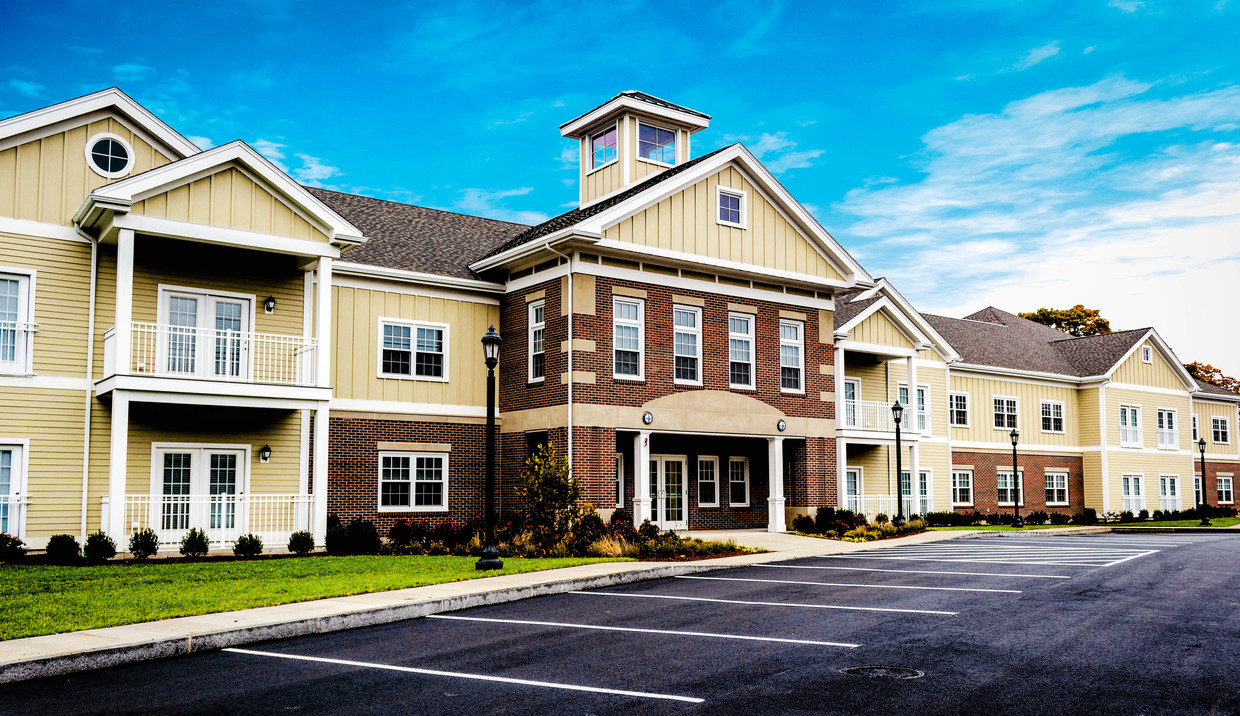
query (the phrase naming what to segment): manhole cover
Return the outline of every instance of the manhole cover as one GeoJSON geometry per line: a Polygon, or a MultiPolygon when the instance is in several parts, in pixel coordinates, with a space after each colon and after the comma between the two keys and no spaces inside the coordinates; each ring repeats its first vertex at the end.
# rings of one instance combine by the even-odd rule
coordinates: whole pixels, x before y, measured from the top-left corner
{"type": "Polygon", "coordinates": [[[880,665],[866,665],[840,669],[840,673],[870,678],[903,679],[914,679],[924,677],[924,672],[904,667],[880,665]]]}

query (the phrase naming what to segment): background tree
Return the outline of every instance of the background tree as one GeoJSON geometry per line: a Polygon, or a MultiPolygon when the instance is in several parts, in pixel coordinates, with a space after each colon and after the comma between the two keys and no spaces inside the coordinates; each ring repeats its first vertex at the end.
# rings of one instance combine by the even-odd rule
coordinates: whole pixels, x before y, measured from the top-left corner
{"type": "Polygon", "coordinates": [[[1086,308],[1080,303],[1068,309],[1040,308],[1030,313],[1018,313],[1020,317],[1045,325],[1073,336],[1090,336],[1112,333],[1109,321],[1101,316],[1099,310],[1086,308]]]}
{"type": "Polygon", "coordinates": [[[1198,362],[1183,364],[1188,371],[1195,378],[1240,394],[1240,380],[1223,374],[1220,370],[1211,365],[1198,362]]]}

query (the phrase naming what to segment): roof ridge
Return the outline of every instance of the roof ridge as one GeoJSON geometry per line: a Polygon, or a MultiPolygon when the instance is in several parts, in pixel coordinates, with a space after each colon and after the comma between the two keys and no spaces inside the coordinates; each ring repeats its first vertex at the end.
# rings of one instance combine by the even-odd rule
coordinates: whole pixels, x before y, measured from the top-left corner
{"type": "Polygon", "coordinates": [[[497,219],[471,214],[393,200],[380,198],[359,194],[301,184],[305,188],[309,190],[327,192],[344,196],[353,197],[405,207],[420,209],[493,222],[529,228],[531,225],[497,219]]]}
{"type": "Polygon", "coordinates": [[[995,323],[988,321],[983,321],[975,319],[963,318],[959,318],[937,314],[921,313],[923,317],[931,316],[937,318],[941,318],[950,320],[974,323],[1005,328],[1010,328],[1005,324],[995,323]]]}
{"type": "Polygon", "coordinates": [[[1099,338],[1120,335],[1125,333],[1146,332],[1153,330],[1153,326],[1135,329],[1126,329],[1118,331],[1113,331],[1106,333],[1083,336],[1073,336],[1069,334],[1060,339],[1053,341],[1049,343],[1055,343],[1092,338],[1099,338]]]}

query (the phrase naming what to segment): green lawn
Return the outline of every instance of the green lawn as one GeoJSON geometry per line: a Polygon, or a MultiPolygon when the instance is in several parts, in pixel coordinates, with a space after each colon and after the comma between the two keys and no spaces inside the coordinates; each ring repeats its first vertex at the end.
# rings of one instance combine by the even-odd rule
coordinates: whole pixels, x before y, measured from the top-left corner
{"type": "Polygon", "coordinates": [[[941,526],[929,527],[928,530],[935,531],[972,530],[997,531],[1018,531],[1048,529],[1063,529],[1077,527],[1076,525],[1027,525],[1019,530],[1016,530],[1008,525],[988,525],[980,526],[941,526]]]}
{"type": "MultiPolygon", "coordinates": [[[[1200,519],[1161,521],[1137,522],[1117,524],[1112,526],[1125,527],[1195,527],[1200,526],[1200,519]]],[[[1222,517],[1218,518],[1211,518],[1212,526],[1226,528],[1240,523],[1240,517],[1222,517]]]]}
{"type": "Polygon", "coordinates": [[[221,562],[122,564],[91,567],[0,565],[0,640],[4,640],[140,622],[422,586],[481,577],[527,572],[615,560],[583,558],[548,559],[504,558],[504,570],[478,573],[474,567],[477,558],[448,556],[321,556],[300,558],[221,562]]]}

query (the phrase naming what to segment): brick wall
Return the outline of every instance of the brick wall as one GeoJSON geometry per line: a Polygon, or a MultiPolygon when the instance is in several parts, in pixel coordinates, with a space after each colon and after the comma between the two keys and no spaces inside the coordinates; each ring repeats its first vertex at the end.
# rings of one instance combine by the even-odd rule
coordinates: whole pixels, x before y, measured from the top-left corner
{"type": "MultiPolygon", "coordinates": [[[[1037,510],[1073,514],[1081,513],[1084,509],[1083,462],[1081,457],[1026,454],[1018,454],[1018,464],[1023,474],[1024,503],[1020,511],[1024,515],[1037,510]],[[1045,472],[1047,468],[1062,469],[1068,473],[1068,506],[1047,507],[1046,503],[1045,484],[1045,472]]],[[[957,512],[970,512],[993,513],[1000,510],[1009,512],[1013,509],[1010,504],[999,508],[997,500],[997,466],[1011,466],[1012,458],[1010,453],[990,453],[953,451],[952,465],[973,465],[973,507],[956,507],[957,512]]]]}
{"type": "MultiPolygon", "coordinates": [[[[1235,495],[1240,477],[1240,464],[1211,462],[1207,458],[1206,465],[1204,502],[1213,506],[1219,505],[1217,486],[1217,476],[1220,472],[1232,475],[1233,505],[1235,500],[1235,495]]],[[[1181,484],[1181,502],[1182,508],[1194,507],[1195,497],[1192,483],[1181,484]]],[[[1193,479],[1201,477],[1201,463],[1199,459],[1194,462],[1193,479]]],[[[1156,491],[1150,491],[1154,504],[1157,505],[1158,495],[1156,491]]],[[[1157,483],[1152,483],[1153,490],[1157,490],[1157,483]]],[[[1147,506],[1152,498],[1147,497],[1147,506]]]]}

